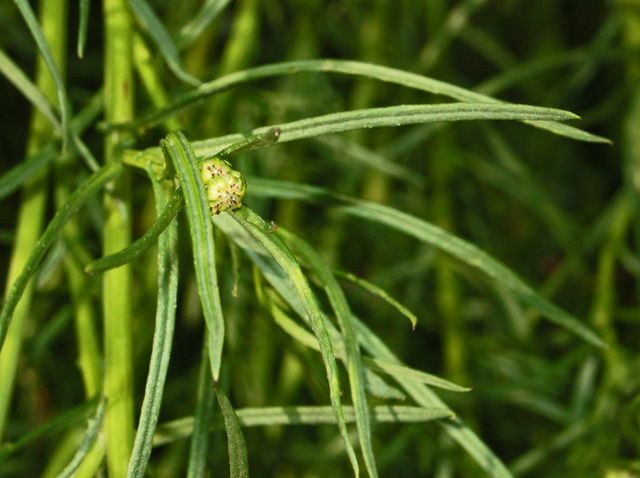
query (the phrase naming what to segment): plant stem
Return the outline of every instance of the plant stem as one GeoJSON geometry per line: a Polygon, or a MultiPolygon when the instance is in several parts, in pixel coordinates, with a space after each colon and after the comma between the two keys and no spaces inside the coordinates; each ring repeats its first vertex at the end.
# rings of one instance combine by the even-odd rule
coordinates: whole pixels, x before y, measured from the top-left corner
{"type": "MultiPolygon", "coordinates": [[[[133,443],[133,409],[131,311],[131,283],[130,268],[126,265],[105,273],[103,277],[103,307],[105,364],[104,393],[108,402],[105,423],[108,475],[115,478],[126,476],[129,458],[133,443]]],[[[132,26],[125,0],[104,0],[105,70],[104,86],[105,104],[105,119],[109,122],[130,121],[133,116],[133,94],[132,57],[133,45],[132,26]]],[[[130,177],[124,175],[112,183],[111,187],[104,197],[105,217],[103,254],[107,255],[124,248],[131,242],[130,177]]],[[[124,138],[121,133],[111,132],[105,139],[105,162],[118,161],[118,146],[124,138]]]]}
{"type": "MultiPolygon", "coordinates": [[[[47,195],[47,174],[46,170],[24,185],[22,200],[19,210],[13,251],[6,284],[12,285],[21,273],[42,231],[47,195]]],[[[33,290],[32,286],[28,286],[14,312],[13,319],[0,354],[0,439],[2,438],[10,405],[26,320],[29,315],[33,290]]],[[[42,0],[40,7],[40,15],[41,27],[60,70],[65,62],[66,40],[66,24],[67,2],[58,0],[42,0]]],[[[27,145],[27,156],[31,156],[42,148],[51,137],[53,132],[49,122],[41,113],[34,111],[31,123],[30,134],[27,145]]],[[[36,83],[38,87],[50,101],[55,102],[57,97],[55,84],[41,55],[36,62],[36,83]]]]}

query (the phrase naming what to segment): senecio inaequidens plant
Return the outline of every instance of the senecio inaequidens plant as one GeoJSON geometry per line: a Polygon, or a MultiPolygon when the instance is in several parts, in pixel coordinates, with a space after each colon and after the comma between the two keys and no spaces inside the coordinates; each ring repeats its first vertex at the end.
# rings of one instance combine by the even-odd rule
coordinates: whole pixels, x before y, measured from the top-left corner
{"type": "MultiPolygon", "coordinates": [[[[447,14],[447,2],[326,2],[287,2],[268,6],[257,0],[182,2],[180,7],[150,0],[105,0],[99,17],[88,0],[78,1],[76,59],[68,60],[69,1],[40,0],[39,19],[27,0],[0,7],[0,25],[12,25],[19,15],[25,23],[0,40],[0,73],[33,105],[26,158],[0,175],[0,199],[18,207],[3,301],[0,311],[0,476],[90,477],[207,476],[228,473],[235,477],[264,476],[424,475],[513,477],[539,470],[548,476],[586,469],[593,443],[611,434],[609,416],[629,417],[600,471],[608,476],[636,466],[621,455],[637,446],[637,370],[616,333],[616,260],[623,264],[625,285],[639,276],[627,242],[637,228],[634,181],[628,180],[587,235],[535,178],[520,152],[520,141],[539,156],[560,151],[570,140],[597,145],[610,141],[566,123],[579,118],[567,110],[505,102],[493,97],[517,81],[578,63],[574,76],[538,99],[554,105],[578,95],[604,59],[627,62],[640,26],[640,14],[607,22],[589,47],[521,66],[497,34],[473,16],[491,1],[461,1],[447,14]],[[494,249],[500,258],[553,252],[563,259],[542,288],[536,289],[477,243],[487,243],[494,215],[517,231],[494,249]],[[432,78],[462,69],[453,50],[459,41],[502,72],[473,90],[432,78]],[[251,67],[254,58],[298,58],[324,51],[358,51],[356,44],[368,45],[362,56],[411,66],[411,71],[354,60],[320,59],[278,62],[251,67]],[[574,271],[589,265],[589,253],[599,246],[597,272],[556,305],[554,295],[572,285],[574,271]],[[583,303],[585,283],[595,283],[589,324],[567,311],[583,303]],[[509,135],[489,122],[509,120],[543,131],[509,135]],[[30,44],[38,54],[35,81],[22,68],[30,44]],[[552,453],[575,444],[570,460],[558,465],[552,453]],[[88,99],[84,74],[102,86],[88,99]],[[342,27],[352,18],[364,18],[362,32],[342,27]],[[415,42],[427,23],[433,32],[424,46],[415,42]],[[350,76],[353,86],[332,85],[331,76],[350,76]],[[504,212],[516,204],[534,213],[532,222],[520,210],[504,212]],[[409,328],[390,319],[398,313],[411,321],[409,328]],[[446,379],[418,369],[441,367],[446,379]],[[513,403],[527,411],[509,421],[513,403]],[[617,50],[611,48],[623,29],[627,38],[617,50]],[[393,438],[383,438],[385,424],[395,425],[393,438]],[[557,398],[572,386],[571,404],[557,398]],[[551,233],[536,236],[537,219],[551,233]],[[382,98],[400,104],[378,107],[382,98]],[[280,46],[279,34],[294,35],[280,46]],[[520,456],[507,466],[502,457],[520,456]],[[496,190],[511,200],[495,200],[496,190]],[[483,125],[445,126],[478,121],[483,125]]],[[[623,137],[628,175],[638,174],[637,68],[629,68],[631,105],[623,137]]],[[[532,276],[529,257],[513,267],[532,276]]],[[[554,32],[542,44],[554,44],[563,32],[554,32]]],[[[634,295],[620,291],[620,302],[634,295]]]]}

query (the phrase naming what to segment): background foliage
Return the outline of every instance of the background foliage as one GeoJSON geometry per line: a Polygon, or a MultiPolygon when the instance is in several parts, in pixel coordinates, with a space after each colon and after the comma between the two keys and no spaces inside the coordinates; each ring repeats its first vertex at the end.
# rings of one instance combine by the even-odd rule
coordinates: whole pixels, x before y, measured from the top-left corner
{"type": "MultiPolygon", "coordinates": [[[[83,266],[106,253],[102,244],[115,239],[113,253],[132,239],[112,236],[129,227],[137,239],[156,222],[155,201],[165,201],[175,184],[161,175],[152,188],[144,171],[126,172],[121,197],[128,210],[124,224],[108,225],[118,210],[95,194],[50,248],[32,280],[15,379],[0,385],[8,413],[0,423],[0,476],[57,476],[76,456],[90,477],[104,457],[92,444],[112,412],[101,403],[103,370],[125,370],[132,374],[131,410],[123,410],[124,453],[129,454],[144,396],[157,310],[171,315],[172,300],[177,301],[175,332],[154,449],[146,472],[151,476],[204,476],[225,473],[243,477],[242,434],[247,444],[249,469],[254,476],[351,476],[353,472],[332,411],[324,364],[309,329],[301,330],[293,302],[277,285],[279,270],[296,277],[298,264],[288,256],[260,265],[265,248],[281,251],[285,242],[299,259],[321,311],[338,319],[328,333],[351,366],[362,358],[366,370],[386,379],[386,399],[368,389],[372,457],[355,446],[363,475],[376,468],[381,476],[637,476],[640,431],[638,366],[640,135],[640,3],[633,0],[557,0],[549,3],[514,0],[230,1],[130,1],[126,7],[136,36],[122,37],[135,62],[130,82],[131,113],[118,94],[110,96],[106,69],[127,73],[104,55],[110,37],[103,8],[91,2],[83,59],[76,55],[82,16],[74,1],[45,32],[60,68],[72,112],[85,111],[85,124],[65,130],[64,108],[51,107],[62,129],[53,131],[11,82],[7,59],[0,56],[0,141],[2,210],[0,214],[1,270],[20,254],[32,254],[36,240],[74,189],[89,177],[91,161],[76,154],[80,136],[99,164],[118,159],[124,147],[131,166],[162,157],[156,148],[169,131],[182,131],[193,144],[197,156],[209,155],[256,128],[338,112],[397,105],[439,103],[450,99],[372,78],[319,73],[283,74],[241,84],[152,123],[146,115],[197,90],[194,84],[263,64],[321,58],[357,60],[424,75],[511,102],[559,108],[582,116],[570,124],[613,142],[577,141],[517,122],[462,121],[361,129],[289,142],[285,126],[280,144],[236,156],[232,164],[250,178],[247,204],[268,223],[241,212],[221,215],[215,225],[215,245],[195,240],[190,205],[158,250],[169,268],[180,259],[177,299],[158,282],[157,247],[133,261],[129,286],[116,278],[111,294],[125,296],[132,352],[109,356],[112,304],[103,305],[102,274],[85,275],[83,266]],[[509,267],[535,291],[579,319],[608,344],[600,349],[542,317],[535,301],[526,300],[511,276],[488,277],[474,262],[480,255],[456,258],[417,238],[419,227],[398,216],[398,228],[382,220],[383,210],[371,209],[317,192],[290,190],[270,179],[301,183],[385,205],[438,226],[462,238],[509,267]],[[207,335],[192,258],[201,246],[203,257],[215,256],[215,270],[201,273],[219,288],[226,333],[218,386],[214,394],[203,344],[207,335]],[[372,338],[351,318],[351,311],[405,364],[473,390],[442,390],[435,376],[426,381],[461,421],[393,382],[388,375],[420,380],[371,362],[376,347],[350,342],[349,335],[372,338]],[[415,330],[397,309],[347,274],[380,287],[418,318],[415,330]],[[465,450],[451,438],[463,420],[488,450],[465,450]],[[18,176],[14,168],[37,153],[50,165],[18,176]],[[323,406],[298,416],[268,407],[323,406]],[[200,33],[194,25],[203,6],[214,14],[200,33]],[[22,216],[36,234],[31,245],[17,229],[22,216]],[[137,118],[143,125],[123,132],[107,125],[137,118]],[[150,7],[165,28],[150,23],[146,8],[150,7]],[[96,93],[103,87],[106,102],[103,113],[96,93]],[[38,213],[28,212],[36,196],[42,203],[38,213]],[[412,407],[390,413],[386,405],[412,407]],[[195,423],[172,421],[195,415],[195,423]],[[218,424],[209,435],[206,423],[218,424]]],[[[23,18],[27,1],[0,2],[0,50],[31,79],[43,56],[23,18]]],[[[352,397],[358,374],[339,365],[342,403],[355,406],[344,410],[353,444],[366,437],[352,397]]],[[[188,143],[170,135],[165,145],[189,202],[180,164],[196,164],[188,143]]],[[[109,476],[125,476],[127,460],[107,445],[109,476]]],[[[34,79],[51,104],[58,105],[62,88],[50,79],[34,79]]],[[[15,280],[2,275],[7,292],[15,280]]]]}

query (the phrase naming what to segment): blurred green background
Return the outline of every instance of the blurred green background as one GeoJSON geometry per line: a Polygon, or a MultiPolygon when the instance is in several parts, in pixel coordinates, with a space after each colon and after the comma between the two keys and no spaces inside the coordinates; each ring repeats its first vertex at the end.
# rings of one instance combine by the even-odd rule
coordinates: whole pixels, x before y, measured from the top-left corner
{"type": "MultiPolygon", "coordinates": [[[[566,109],[583,117],[575,126],[610,139],[611,145],[574,141],[514,122],[472,122],[364,130],[283,145],[241,156],[235,163],[245,174],[303,182],[389,205],[436,224],[464,238],[505,263],[542,294],[581,319],[605,338],[610,348],[600,351],[538,317],[503,287],[468,266],[397,232],[300,203],[250,198],[248,204],[266,218],[305,237],[334,268],[351,272],[385,289],[419,317],[416,331],[392,308],[353,285],[344,283],[351,307],[407,365],[474,388],[466,394],[437,392],[517,476],[610,477],[640,476],[640,372],[637,354],[640,336],[640,209],[640,2],[632,0],[459,0],[280,1],[236,0],[198,38],[180,51],[186,68],[203,81],[265,63],[317,58],[353,59],[411,71],[513,102],[566,109]],[[365,161],[380,157],[399,167],[387,173],[371,168],[365,161]]],[[[220,271],[228,332],[225,355],[229,393],[235,408],[327,403],[327,389],[319,355],[295,342],[275,325],[255,298],[248,261],[242,259],[237,300],[231,294],[234,283],[229,249],[222,246],[220,271]]],[[[372,80],[317,74],[301,74],[251,83],[200,103],[177,116],[188,139],[201,139],[332,112],[371,107],[443,101],[439,97],[372,80]]],[[[77,366],[71,307],[60,259],[51,254],[39,274],[6,437],[10,441],[83,401],[84,394],[77,366]]],[[[306,477],[349,476],[351,471],[335,426],[249,428],[245,432],[253,476],[306,477]]],[[[376,424],[373,443],[381,476],[486,476],[477,465],[434,424],[376,424]]],[[[203,330],[187,240],[181,243],[181,282],[177,330],[160,422],[193,414],[203,330]]],[[[99,88],[103,80],[102,13],[96,1],[92,9],[85,58],[75,56],[76,7],[69,8],[67,87],[76,112],[99,88]]],[[[149,253],[133,268],[136,397],[141,401],[152,334],[155,293],[154,255],[149,253]]],[[[0,173],[24,159],[31,107],[9,82],[0,77],[0,173]]],[[[0,5],[0,46],[26,73],[33,73],[37,50],[13,2],[0,5]]],[[[61,435],[35,441],[0,465],[0,476],[40,476],[61,435]]],[[[153,451],[150,476],[183,476],[189,441],[181,440],[153,451]]],[[[174,38],[200,7],[199,0],[149,2],[174,38]]],[[[8,269],[20,193],[4,198],[0,215],[0,270],[8,269]]],[[[134,236],[140,236],[153,222],[153,202],[144,177],[134,177],[134,236]]],[[[81,216],[85,249],[99,257],[101,210],[97,199],[81,216]]],[[[155,56],[153,62],[170,97],[187,90],[155,56]]],[[[226,473],[224,434],[214,433],[209,463],[226,473]]],[[[158,127],[136,137],[135,148],[154,146],[166,133],[158,127]]],[[[100,158],[103,133],[93,126],[83,138],[100,158]]],[[[153,108],[143,88],[136,84],[137,112],[153,108]]]]}

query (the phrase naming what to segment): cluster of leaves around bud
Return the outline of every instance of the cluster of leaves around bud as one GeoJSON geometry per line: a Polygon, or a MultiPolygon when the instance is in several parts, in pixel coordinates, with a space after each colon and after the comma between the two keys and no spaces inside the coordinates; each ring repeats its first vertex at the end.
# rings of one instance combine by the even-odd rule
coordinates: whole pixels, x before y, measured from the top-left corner
{"type": "Polygon", "coordinates": [[[240,172],[233,169],[229,163],[219,158],[214,157],[203,162],[201,168],[201,176],[206,188],[209,206],[212,216],[225,211],[236,209],[242,207],[242,200],[246,191],[246,183],[240,172]]]}

